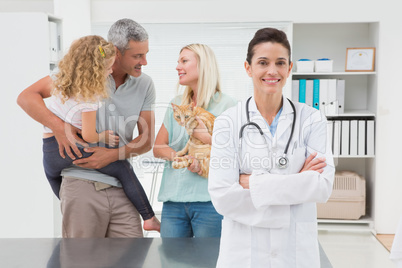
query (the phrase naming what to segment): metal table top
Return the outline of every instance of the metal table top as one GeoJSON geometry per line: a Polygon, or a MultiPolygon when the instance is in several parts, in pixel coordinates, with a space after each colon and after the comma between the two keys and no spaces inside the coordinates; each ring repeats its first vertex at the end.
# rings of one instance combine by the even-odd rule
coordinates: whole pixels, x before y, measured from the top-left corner
{"type": "MultiPolygon", "coordinates": [[[[54,268],[63,267],[116,267],[121,268],[128,267],[132,268],[136,267],[155,268],[161,267],[166,268],[170,268],[215,267],[219,250],[219,238],[63,238],[21,238],[9,239],[0,239],[0,267],[27,267],[31,268],[42,267],[54,268]]],[[[328,268],[332,267],[327,257],[320,246],[321,260],[321,267],[328,268]]]]}

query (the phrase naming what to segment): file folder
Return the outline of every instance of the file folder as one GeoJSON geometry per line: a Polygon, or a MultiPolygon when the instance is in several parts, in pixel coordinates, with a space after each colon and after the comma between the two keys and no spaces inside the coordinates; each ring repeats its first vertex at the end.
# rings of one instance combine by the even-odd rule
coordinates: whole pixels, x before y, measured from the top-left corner
{"type": "Polygon", "coordinates": [[[292,100],[298,102],[299,100],[299,80],[292,80],[292,100]]]}
{"type": "Polygon", "coordinates": [[[337,100],[336,102],[337,96],[336,92],[337,88],[337,79],[328,79],[328,83],[327,98],[326,103],[327,103],[325,111],[326,113],[326,115],[337,115],[337,100]]]}
{"type": "Polygon", "coordinates": [[[367,134],[366,138],[367,138],[366,142],[367,148],[367,155],[372,156],[376,155],[375,154],[375,127],[374,120],[367,120],[367,126],[366,124],[367,129],[366,134],[367,134]]]}
{"type": "Polygon", "coordinates": [[[330,149],[333,153],[334,151],[334,147],[333,149],[334,143],[334,134],[333,136],[334,128],[334,121],[330,120],[328,120],[327,123],[327,142],[329,142],[330,146],[329,150],[330,149]]]}
{"type": "Polygon", "coordinates": [[[310,106],[312,107],[313,105],[313,80],[306,80],[306,96],[305,103],[310,106]]]}
{"type": "Polygon", "coordinates": [[[306,79],[300,79],[299,82],[299,102],[301,103],[305,103],[306,101],[306,79]]]}
{"type": "Polygon", "coordinates": [[[319,110],[320,105],[319,104],[320,87],[319,86],[320,82],[319,79],[314,79],[313,82],[313,107],[319,110]]]}
{"type": "Polygon", "coordinates": [[[337,113],[339,114],[343,114],[344,113],[345,97],[345,80],[340,80],[342,79],[338,80],[337,81],[336,96],[338,107],[337,113]]]}
{"type": "Polygon", "coordinates": [[[350,148],[349,155],[353,156],[357,156],[358,154],[358,121],[356,120],[351,120],[350,123],[350,148]]]}
{"type": "Polygon", "coordinates": [[[350,135],[350,121],[346,120],[342,120],[341,127],[341,155],[343,156],[347,156],[349,155],[349,151],[350,141],[349,143],[350,135]]]}
{"type": "Polygon", "coordinates": [[[325,115],[326,113],[326,111],[325,110],[327,105],[328,93],[328,79],[320,79],[319,82],[319,92],[320,90],[319,97],[319,110],[321,110],[325,115]]]}
{"type": "Polygon", "coordinates": [[[341,136],[341,121],[339,120],[335,120],[333,126],[333,152],[334,156],[339,156],[340,154],[341,136]]]}
{"type": "Polygon", "coordinates": [[[365,155],[366,155],[366,121],[364,120],[359,120],[358,123],[358,155],[362,156],[365,155]]]}

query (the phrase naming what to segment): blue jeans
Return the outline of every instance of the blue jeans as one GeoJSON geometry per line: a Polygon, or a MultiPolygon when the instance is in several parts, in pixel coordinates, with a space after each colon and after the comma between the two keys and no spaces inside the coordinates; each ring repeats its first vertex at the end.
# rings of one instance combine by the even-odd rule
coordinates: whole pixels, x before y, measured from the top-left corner
{"type": "MultiPolygon", "coordinates": [[[[141,184],[136,176],[130,163],[126,160],[120,160],[107,165],[107,166],[96,170],[100,172],[116,178],[121,182],[124,191],[128,198],[136,208],[144,220],[150,219],[155,215],[144,190],[141,184]]],[[[43,163],[46,176],[55,195],[59,198],[59,194],[62,180],[61,171],[66,168],[72,165],[73,160],[66,155],[64,159],[60,156],[57,141],[54,136],[43,139],[43,163]]],[[[93,153],[88,153],[84,151],[82,146],[77,145],[79,148],[84,158],[89,156],[93,153]]]]}
{"type": "Polygon", "coordinates": [[[161,229],[160,231],[161,237],[221,237],[221,222],[223,217],[217,213],[211,202],[164,202],[163,206],[161,224],[161,229]]]}

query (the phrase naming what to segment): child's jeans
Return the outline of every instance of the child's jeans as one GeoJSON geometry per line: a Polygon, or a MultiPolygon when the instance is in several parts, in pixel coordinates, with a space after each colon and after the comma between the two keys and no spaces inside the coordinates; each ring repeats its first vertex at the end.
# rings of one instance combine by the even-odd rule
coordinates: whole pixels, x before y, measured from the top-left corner
{"type": "MultiPolygon", "coordinates": [[[[144,220],[152,218],[155,214],[148,200],[145,192],[141,184],[136,176],[130,163],[126,160],[119,160],[100,169],[96,169],[100,172],[116,178],[121,182],[124,191],[129,199],[134,205],[144,220]]],[[[73,160],[66,155],[66,158],[62,158],[59,153],[59,149],[57,141],[54,136],[43,139],[43,162],[45,173],[53,191],[58,198],[62,180],[61,171],[66,168],[72,165],[73,160]]],[[[93,153],[88,153],[84,151],[82,146],[77,145],[79,148],[84,158],[89,156],[93,153]]]]}

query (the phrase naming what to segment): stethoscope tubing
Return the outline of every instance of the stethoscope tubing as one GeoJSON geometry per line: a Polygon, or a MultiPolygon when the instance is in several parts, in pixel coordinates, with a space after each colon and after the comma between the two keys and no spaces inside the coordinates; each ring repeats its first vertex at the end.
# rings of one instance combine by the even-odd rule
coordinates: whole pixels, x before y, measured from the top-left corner
{"type": "MultiPolygon", "coordinates": [[[[293,103],[290,99],[287,99],[289,102],[293,110],[294,114],[294,119],[293,117],[291,132],[287,143],[283,154],[277,161],[280,168],[286,168],[288,163],[287,155],[289,146],[293,137],[295,127],[296,119],[296,111],[295,107],[293,103]],[[281,163],[283,162],[284,164],[281,163]]],[[[249,109],[249,103],[252,97],[249,97],[246,102],[246,113],[247,123],[243,125],[240,129],[239,134],[240,145],[241,147],[241,142],[243,135],[244,129],[248,126],[253,126],[258,129],[258,130],[262,137],[264,135],[262,130],[259,125],[254,122],[250,122],[249,109]]]]}

